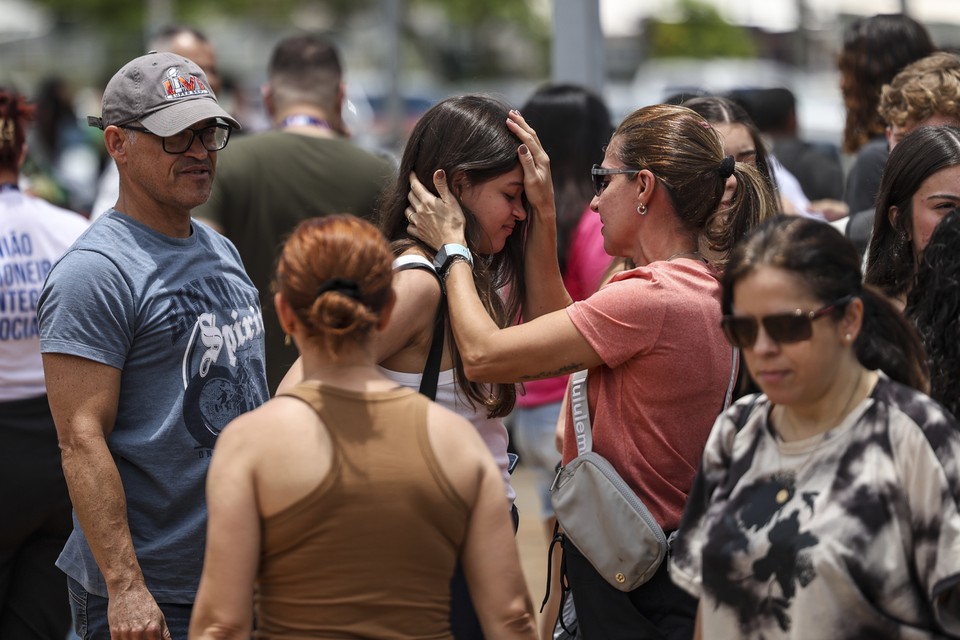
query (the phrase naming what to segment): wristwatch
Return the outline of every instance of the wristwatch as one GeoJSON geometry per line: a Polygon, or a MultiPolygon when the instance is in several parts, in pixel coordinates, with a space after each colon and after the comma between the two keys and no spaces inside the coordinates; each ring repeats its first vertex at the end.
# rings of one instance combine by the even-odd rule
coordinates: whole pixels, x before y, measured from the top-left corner
{"type": "Polygon", "coordinates": [[[445,277],[446,272],[455,260],[465,260],[473,269],[473,259],[470,250],[466,247],[460,244],[444,244],[439,250],[434,257],[433,264],[438,274],[445,277]]]}

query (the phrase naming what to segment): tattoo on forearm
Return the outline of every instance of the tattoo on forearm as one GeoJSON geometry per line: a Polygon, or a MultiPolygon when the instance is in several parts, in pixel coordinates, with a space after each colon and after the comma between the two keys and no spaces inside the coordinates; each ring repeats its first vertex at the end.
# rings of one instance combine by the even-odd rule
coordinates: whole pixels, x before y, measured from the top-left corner
{"type": "Polygon", "coordinates": [[[584,368],[583,363],[569,363],[554,371],[544,371],[536,374],[520,376],[521,381],[544,379],[572,373],[580,370],[584,368]]]}

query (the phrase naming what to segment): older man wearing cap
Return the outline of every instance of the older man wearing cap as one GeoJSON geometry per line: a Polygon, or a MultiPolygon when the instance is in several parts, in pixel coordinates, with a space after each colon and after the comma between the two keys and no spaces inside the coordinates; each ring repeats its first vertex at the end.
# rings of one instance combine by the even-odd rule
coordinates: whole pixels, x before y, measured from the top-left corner
{"type": "Polygon", "coordinates": [[[217,434],[231,419],[267,400],[263,347],[263,326],[257,294],[232,243],[191,218],[191,210],[209,197],[218,153],[238,123],[220,108],[201,68],[181,55],[151,52],[128,63],[114,75],[104,91],[102,116],[88,119],[104,131],[105,146],[120,170],[120,192],[116,207],[96,221],[52,269],[39,299],[38,315],[49,400],[58,431],[64,471],[74,508],[74,530],[56,564],[67,574],[76,630],[82,638],[185,638],[202,565],[206,517],[203,482],[217,434]]]}

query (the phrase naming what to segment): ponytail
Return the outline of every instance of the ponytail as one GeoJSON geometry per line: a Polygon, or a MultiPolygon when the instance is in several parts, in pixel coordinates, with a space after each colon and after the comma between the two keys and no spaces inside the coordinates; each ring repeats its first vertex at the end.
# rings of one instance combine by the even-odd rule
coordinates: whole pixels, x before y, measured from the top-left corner
{"type": "Polygon", "coordinates": [[[855,353],[861,364],[868,369],[880,369],[891,379],[925,393],[929,393],[929,372],[924,348],[916,329],[880,290],[870,285],[865,285],[859,296],[865,306],[861,330],[854,344],[855,353]]]}
{"type": "Polygon", "coordinates": [[[728,262],[730,253],[737,244],[764,221],[774,216],[778,209],[777,200],[767,181],[756,167],[742,162],[736,162],[732,173],[738,182],[729,208],[716,211],[702,234],[701,243],[717,256],[712,261],[722,272],[728,262]]]}

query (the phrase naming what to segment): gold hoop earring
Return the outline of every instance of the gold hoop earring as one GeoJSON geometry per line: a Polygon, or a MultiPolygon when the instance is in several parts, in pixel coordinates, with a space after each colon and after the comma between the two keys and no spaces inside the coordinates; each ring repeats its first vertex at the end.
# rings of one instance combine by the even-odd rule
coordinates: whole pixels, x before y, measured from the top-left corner
{"type": "Polygon", "coordinates": [[[647,211],[647,206],[643,203],[642,202],[638,204],[637,209],[636,209],[638,214],[642,216],[646,215],[647,211]]]}

